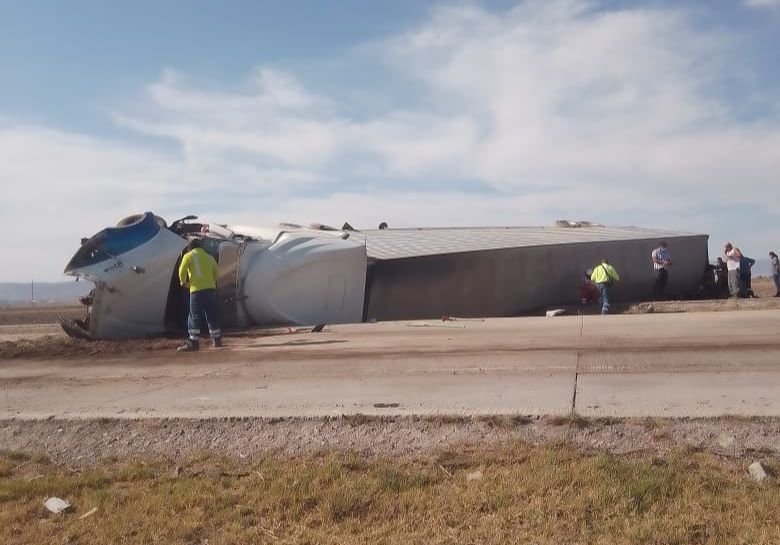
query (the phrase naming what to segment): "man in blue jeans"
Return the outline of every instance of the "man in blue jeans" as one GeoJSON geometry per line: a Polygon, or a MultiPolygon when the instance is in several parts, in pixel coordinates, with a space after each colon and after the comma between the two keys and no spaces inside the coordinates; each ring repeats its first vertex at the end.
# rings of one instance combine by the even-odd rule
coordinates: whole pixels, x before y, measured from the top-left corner
{"type": "Polygon", "coordinates": [[[207,324],[214,348],[222,346],[221,331],[218,324],[216,312],[217,301],[216,296],[216,284],[218,277],[218,266],[214,258],[201,248],[201,239],[193,239],[189,246],[189,250],[183,257],[178,271],[180,283],[183,287],[188,287],[190,292],[190,307],[188,319],[188,330],[189,336],[186,344],[176,350],[189,352],[199,350],[200,329],[204,318],[207,324]]]}
{"type": "Polygon", "coordinates": [[[776,253],[772,251],[769,252],[770,264],[770,269],[776,289],[775,297],[780,297],[780,259],[776,253]]]}
{"type": "Polygon", "coordinates": [[[608,298],[608,289],[610,285],[619,281],[621,279],[616,271],[605,258],[599,265],[594,268],[591,277],[591,281],[595,283],[600,293],[602,301],[602,305],[601,314],[604,315],[608,314],[610,306],[608,298]]]}

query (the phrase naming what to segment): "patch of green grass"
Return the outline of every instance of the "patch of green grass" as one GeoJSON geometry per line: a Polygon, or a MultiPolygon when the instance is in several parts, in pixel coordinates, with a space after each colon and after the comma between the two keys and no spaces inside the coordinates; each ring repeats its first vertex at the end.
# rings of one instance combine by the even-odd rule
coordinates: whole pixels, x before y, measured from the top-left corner
{"type": "Polygon", "coordinates": [[[510,417],[512,423],[517,426],[526,425],[531,424],[535,419],[530,416],[517,414],[510,417]]]}
{"type": "Polygon", "coordinates": [[[380,491],[390,492],[398,494],[414,489],[420,489],[439,483],[440,475],[431,469],[423,468],[401,468],[390,464],[374,469],[371,475],[377,479],[380,491]]]}
{"type": "MultiPolygon", "coordinates": [[[[357,453],[336,453],[284,460],[267,457],[246,462],[203,456],[186,461],[177,475],[165,460],[107,461],[90,469],[74,471],[43,459],[18,462],[18,454],[0,456],[0,543],[35,545],[53,543],[205,543],[213,544],[254,543],[395,544],[418,543],[583,543],[636,544],[747,543],[767,545],[780,543],[780,484],[774,479],[754,484],[740,467],[723,465],[710,455],[680,449],[664,457],[628,456],[581,452],[564,443],[535,447],[515,443],[488,449],[473,447],[442,454],[437,458],[367,459],[357,453]],[[52,494],[72,502],[73,511],[56,516],[45,513],[41,502],[52,494]],[[466,475],[479,469],[483,479],[468,481],[466,475]],[[96,506],[96,514],[80,521],[79,516],[96,506]]],[[[767,464],[777,468],[777,460],[766,460],[767,464]]]]}
{"type": "Polygon", "coordinates": [[[520,426],[527,425],[533,422],[532,418],[526,415],[486,415],[482,416],[476,417],[476,421],[484,423],[491,428],[510,428],[520,426]]]}
{"type": "Polygon", "coordinates": [[[23,462],[32,459],[32,455],[24,452],[19,451],[7,450],[0,450],[0,457],[1,457],[11,462],[23,462]]]}
{"type": "Polygon", "coordinates": [[[322,516],[325,521],[332,523],[338,523],[347,518],[365,517],[370,513],[374,500],[375,495],[370,483],[363,481],[348,481],[337,487],[328,488],[324,493],[321,501],[322,511],[322,516]]]}
{"type": "Polygon", "coordinates": [[[452,415],[442,414],[444,415],[435,415],[424,417],[426,421],[441,425],[462,425],[470,423],[472,421],[472,417],[468,416],[452,415]]]}
{"type": "Polygon", "coordinates": [[[634,513],[644,513],[649,509],[663,501],[669,501],[681,495],[684,478],[684,468],[676,461],[661,465],[655,464],[650,460],[633,461],[623,460],[611,455],[606,455],[597,458],[594,468],[604,480],[613,482],[617,485],[613,500],[622,500],[625,509],[634,513]]]}
{"type": "Polygon", "coordinates": [[[348,415],[342,415],[343,420],[354,427],[375,423],[385,423],[392,422],[396,418],[391,416],[373,415],[368,415],[360,413],[348,415]]]}
{"type": "Polygon", "coordinates": [[[557,426],[571,426],[579,429],[583,429],[589,426],[590,422],[588,419],[578,414],[574,413],[575,414],[559,415],[552,415],[544,418],[544,422],[550,425],[557,426]]]}
{"type": "Polygon", "coordinates": [[[569,424],[570,418],[568,415],[548,415],[550,416],[545,416],[543,420],[547,424],[555,426],[563,426],[569,424]]]}
{"type": "Polygon", "coordinates": [[[664,427],[664,423],[661,419],[653,417],[647,417],[642,420],[642,425],[646,431],[650,432],[653,431],[660,430],[664,427]]]}

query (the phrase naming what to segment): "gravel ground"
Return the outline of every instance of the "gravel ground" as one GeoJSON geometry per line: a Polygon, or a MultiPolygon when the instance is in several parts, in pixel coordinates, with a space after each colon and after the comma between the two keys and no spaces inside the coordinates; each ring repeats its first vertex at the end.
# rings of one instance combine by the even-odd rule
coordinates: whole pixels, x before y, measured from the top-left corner
{"type": "Polygon", "coordinates": [[[417,457],[436,457],[447,451],[489,446],[511,441],[520,441],[532,444],[569,441],[579,447],[621,454],[641,453],[662,454],[679,447],[711,452],[727,460],[780,455],[780,418],[661,419],[606,419],[507,417],[470,417],[390,418],[358,416],[316,419],[275,419],[243,418],[218,419],[68,420],[0,420],[0,449],[47,455],[53,461],[88,466],[106,458],[162,457],[177,461],[208,453],[242,459],[271,455],[283,458],[315,454],[324,451],[355,451],[370,457],[412,456],[417,457]]]}

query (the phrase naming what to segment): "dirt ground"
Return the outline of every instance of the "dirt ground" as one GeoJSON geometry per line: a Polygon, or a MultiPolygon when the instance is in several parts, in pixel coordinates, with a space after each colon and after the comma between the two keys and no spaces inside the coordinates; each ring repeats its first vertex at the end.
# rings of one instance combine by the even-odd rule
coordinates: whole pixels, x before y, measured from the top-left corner
{"type": "MultiPolygon", "coordinates": [[[[83,318],[84,311],[82,306],[41,306],[36,308],[14,307],[0,308],[0,360],[5,359],[29,358],[34,359],[52,358],[109,357],[131,353],[165,352],[174,348],[182,341],[174,338],[138,339],[112,341],[98,341],[88,342],[67,338],[57,324],[58,317],[71,318],[83,318]]],[[[760,277],[753,280],[753,286],[758,298],[752,299],[732,299],[648,302],[613,306],[615,313],[636,314],[780,309],[780,298],[774,298],[774,284],[770,278],[760,277]]],[[[283,328],[250,331],[228,335],[235,337],[253,337],[308,332],[308,328],[283,328]]],[[[585,314],[598,314],[598,305],[590,305],[584,309],[585,314]]],[[[581,307],[566,307],[567,313],[575,315],[583,311],[581,307]]]]}
{"type": "Polygon", "coordinates": [[[326,452],[356,452],[368,458],[413,457],[435,457],[452,449],[483,448],[515,441],[535,445],[567,442],[585,451],[599,451],[617,454],[665,454],[678,447],[710,453],[726,461],[762,457],[776,458],[780,453],[780,418],[659,419],[655,418],[631,419],[606,418],[505,416],[461,417],[451,416],[415,417],[377,417],[354,415],[329,418],[254,418],[184,419],[0,420],[0,449],[44,455],[57,462],[88,466],[110,458],[162,457],[177,462],[203,453],[239,459],[250,459],[269,455],[281,458],[305,456],[326,452]]]}
{"type": "Polygon", "coordinates": [[[752,281],[753,289],[757,297],[748,299],[736,298],[707,300],[671,301],[646,302],[629,305],[623,309],[623,313],[649,313],[654,312],[658,313],[679,312],[704,312],[742,310],[755,310],[780,309],[780,298],[775,297],[775,287],[772,279],[767,277],[758,277],[752,281]]]}
{"type": "Polygon", "coordinates": [[[71,338],[57,334],[52,334],[32,339],[24,338],[6,341],[0,341],[0,359],[7,359],[26,358],[30,359],[43,358],[52,358],[71,359],[75,357],[102,357],[114,355],[172,350],[181,342],[174,339],[165,339],[102,341],[89,342],[71,338]]]}
{"type": "Polygon", "coordinates": [[[0,307],[0,325],[19,325],[42,324],[55,324],[60,316],[67,319],[82,318],[84,314],[84,307],[80,305],[37,305],[33,307],[25,306],[16,306],[0,307]]]}
{"type": "MultiPolygon", "coordinates": [[[[41,323],[37,324],[21,325],[17,324],[0,326],[0,359],[59,359],[68,360],[76,358],[100,358],[157,352],[170,352],[183,343],[183,338],[171,337],[164,337],[145,339],[133,339],[88,341],[67,337],[61,330],[59,325],[41,323]]],[[[259,329],[243,332],[234,332],[227,335],[230,339],[248,339],[310,332],[311,328],[279,328],[259,329]]]]}

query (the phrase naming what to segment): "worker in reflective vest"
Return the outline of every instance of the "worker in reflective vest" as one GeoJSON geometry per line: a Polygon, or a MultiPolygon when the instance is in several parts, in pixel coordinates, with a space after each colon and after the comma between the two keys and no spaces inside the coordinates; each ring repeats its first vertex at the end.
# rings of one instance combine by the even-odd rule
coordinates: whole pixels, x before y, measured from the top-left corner
{"type": "Polygon", "coordinates": [[[188,323],[188,329],[189,337],[185,345],[178,347],[178,351],[198,351],[199,345],[200,329],[205,318],[214,347],[222,347],[221,331],[218,324],[216,312],[217,301],[216,296],[216,284],[218,277],[218,266],[216,260],[201,247],[201,240],[196,238],[192,240],[189,246],[189,250],[183,257],[178,271],[180,284],[189,288],[190,296],[188,323]]]}
{"type": "Polygon", "coordinates": [[[607,315],[610,307],[608,297],[608,288],[613,284],[619,281],[620,277],[614,267],[610,265],[605,258],[599,265],[594,268],[591,277],[591,281],[595,283],[600,293],[602,301],[601,315],[607,315]]]}

